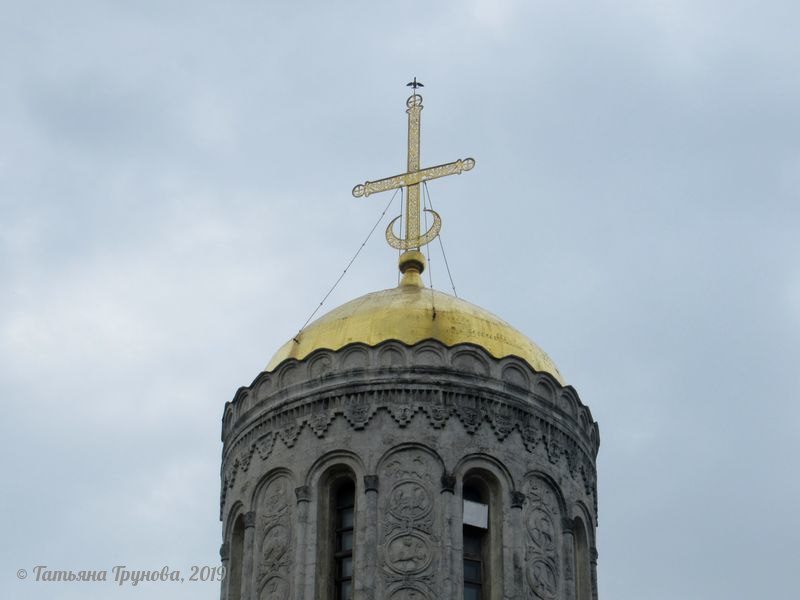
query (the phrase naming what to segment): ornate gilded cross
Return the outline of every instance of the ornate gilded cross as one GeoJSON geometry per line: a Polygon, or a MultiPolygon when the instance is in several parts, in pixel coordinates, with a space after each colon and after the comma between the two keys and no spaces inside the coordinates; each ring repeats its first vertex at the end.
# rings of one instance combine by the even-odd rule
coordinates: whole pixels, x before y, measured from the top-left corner
{"type": "Polygon", "coordinates": [[[418,249],[435,239],[441,228],[441,217],[431,209],[424,209],[433,216],[433,224],[428,231],[420,236],[420,184],[425,181],[470,170],[475,166],[474,159],[468,158],[420,170],[420,119],[423,106],[421,97],[415,90],[423,85],[415,80],[407,85],[413,87],[414,92],[406,101],[408,120],[408,147],[407,172],[402,174],[374,181],[367,181],[354,187],[352,192],[355,197],[365,197],[375,193],[403,187],[407,187],[406,218],[406,238],[399,238],[394,234],[393,227],[400,215],[390,222],[386,231],[386,239],[390,246],[403,250],[418,249]]]}

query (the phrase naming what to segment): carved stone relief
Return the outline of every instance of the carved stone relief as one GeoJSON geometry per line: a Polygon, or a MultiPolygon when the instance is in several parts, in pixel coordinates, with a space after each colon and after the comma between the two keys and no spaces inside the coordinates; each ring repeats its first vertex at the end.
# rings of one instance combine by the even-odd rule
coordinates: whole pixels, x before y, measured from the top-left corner
{"type": "Polygon", "coordinates": [[[290,448],[294,445],[300,433],[301,428],[302,427],[293,421],[286,423],[280,432],[281,437],[286,446],[290,448]]]}
{"type": "Polygon", "coordinates": [[[456,404],[459,417],[466,430],[470,433],[474,433],[480,425],[482,420],[482,414],[477,408],[466,403],[457,401],[456,404]]]}
{"type": "Polygon", "coordinates": [[[511,412],[508,408],[501,405],[497,405],[492,412],[492,425],[496,435],[500,441],[504,440],[513,430],[515,425],[511,412]]]}
{"type": "MultiPolygon", "coordinates": [[[[511,405],[476,394],[417,388],[413,389],[376,389],[372,391],[360,390],[335,399],[335,403],[327,404],[331,397],[317,397],[293,414],[267,412],[248,425],[258,425],[276,433],[288,447],[293,447],[303,427],[307,425],[318,437],[324,437],[328,425],[341,414],[355,430],[364,428],[377,410],[387,410],[401,427],[406,426],[417,412],[423,411],[432,427],[441,429],[454,414],[470,433],[475,433],[486,419],[501,441],[515,429],[519,429],[528,450],[544,437],[537,429],[549,424],[542,421],[546,416],[520,404],[511,405]]],[[[545,440],[554,462],[558,461],[561,445],[570,445],[571,471],[587,462],[593,467],[597,444],[597,428],[588,409],[581,403],[573,389],[560,388],[549,374],[534,372],[523,362],[512,357],[502,359],[496,367],[490,365],[490,358],[481,349],[456,346],[451,349],[432,341],[410,348],[412,364],[444,369],[444,373],[457,362],[483,365],[488,376],[496,371],[503,390],[505,378],[527,388],[533,383],[531,398],[549,403],[556,402],[567,408],[577,431],[566,433],[549,427],[545,440]],[[584,446],[578,450],[574,438],[578,430],[584,446]]],[[[226,405],[224,434],[233,433],[227,423],[233,413],[239,413],[250,397],[262,403],[270,403],[269,395],[286,389],[277,384],[319,385],[321,373],[334,377],[353,367],[361,367],[361,372],[355,375],[366,383],[370,381],[369,369],[401,358],[405,363],[407,353],[398,342],[387,342],[374,348],[356,344],[336,352],[325,351],[311,357],[305,367],[302,361],[288,362],[272,373],[262,373],[249,388],[240,388],[233,402],[226,405]]],[[[240,437],[231,451],[240,453],[242,444],[250,445],[254,440],[248,436],[240,437]]],[[[426,376],[424,383],[439,383],[426,376]]],[[[355,383],[349,373],[347,384],[355,383]]],[[[259,456],[269,452],[259,450],[259,456]]]]}
{"type": "Polygon", "coordinates": [[[332,419],[332,417],[327,412],[319,411],[310,417],[308,422],[310,427],[317,437],[322,438],[324,435],[332,419]]]}
{"type": "Polygon", "coordinates": [[[430,492],[419,481],[412,479],[407,479],[396,484],[391,493],[391,498],[388,506],[390,514],[400,521],[419,521],[430,513],[432,506],[432,500],[430,492]]]}
{"type": "Polygon", "coordinates": [[[404,533],[394,536],[387,544],[387,564],[389,568],[402,575],[411,575],[421,573],[430,565],[432,558],[432,550],[428,542],[421,535],[414,533],[404,533]]]}
{"type": "Polygon", "coordinates": [[[251,446],[244,449],[240,454],[238,458],[239,466],[242,471],[247,471],[249,467],[255,448],[252,444],[251,446]]]}
{"type": "Polygon", "coordinates": [[[521,435],[525,446],[528,451],[533,451],[536,445],[542,436],[541,430],[537,427],[536,420],[529,415],[525,420],[521,429],[521,435]]]}
{"type": "Polygon", "coordinates": [[[380,557],[386,597],[399,600],[411,599],[420,600],[434,596],[439,588],[435,577],[438,561],[437,551],[441,537],[438,501],[442,466],[424,450],[411,448],[396,452],[387,459],[380,472],[382,487],[386,492],[381,494],[380,511],[382,534],[380,557]]]}
{"type": "Polygon", "coordinates": [[[262,460],[266,460],[271,453],[274,445],[275,437],[274,432],[268,432],[260,437],[255,443],[255,448],[259,456],[262,460]]]}
{"type": "Polygon", "coordinates": [[[289,598],[289,584],[285,578],[275,576],[267,580],[263,587],[259,596],[260,600],[284,600],[289,598]]]}
{"type": "Polygon", "coordinates": [[[552,600],[556,598],[558,593],[558,586],[557,573],[554,566],[551,561],[541,558],[535,558],[530,562],[528,570],[528,582],[535,596],[544,600],[552,600]]]}
{"type": "Polygon", "coordinates": [[[540,507],[529,511],[526,521],[527,529],[534,547],[539,553],[549,553],[553,551],[555,547],[556,532],[554,524],[548,511],[540,507]]]}
{"type": "Polygon", "coordinates": [[[344,415],[346,419],[354,429],[359,430],[364,428],[369,421],[372,415],[372,406],[362,397],[351,397],[346,400],[345,404],[344,415]]]}
{"type": "Polygon", "coordinates": [[[417,589],[413,588],[401,588],[394,592],[391,597],[391,600],[428,600],[429,596],[423,592],[417,589]]]}
{"type": "Polygon", "coordinates": [[[389,409],[393,418],[400,427],[405,427],[413,418],[415,411],[414,407],[409,403],[402,402],[404,403],[394,403],[390,405],[389,409]]]}
{"type": "Polygon", "coordinates": [[[430,424],[435,429],[440,429],[444,427],[449,419],[452,411],[452,407],[444,404],[445,403],[436,403],[428,406],[426,410],[430,424]]]}
{"type": "Polygon", "coordinates": [[[527,532],[526,561],[526,577],[530,591],[527,597],[531,599],[554,600],[559,595],[560,533],[558,527],[562,520],[556,494],[550,484],[536,476],[529,476],[525,481],[527,501],[524,516],[524,520],[527,532]]]}
{"type": "Polygon", "coordinates": [[[318,438],[324,438],[335,418],[344,418],[354,430],[364,429],[379,411],[386,411],[400,427],[407,427],[415,419],[426,420],[433,429],[443,429],[451,418],[457,418],[469,434],[475,433],[482,427],[490,427],[499,441],[505,440],[516,428],[519,432],[526,451],[534,453],[540,444],[552,465],[564,464],[575,481],[581,482],[590,504],[596,509],[596,473],[592,455],[579,445],[572,432],[568,433],[559,426],[527,408],[472,394],[442,390],[416,390],[407,392],[391,389],[361,391],[336,397],[317,397],[291,412],[272,414],[253,424],[258,426],[251,437],[244,436],[228,452],[222,475],[221,506],[223,511],[228,492],[234,487],[238,471],[246,471],[255,455],[263,461],[270,457],[278,440],[288,448],[295,445],[304,427],[308,427],[318,438]]]}
{"type": "Polygon", "coordinates": [[[534,452],[541,443],[551,464],[559,465],[563,456],[571,476],[582,483],[586,494],[596,509],[596,473],[592,456],[576,442],[575,438],[544,418],[523,408],[469,394],[430,390],[418,391],[407,394],[393,389],[358,392],[331,399],[316,399],[304,405],[303,410],[288,414],[273,414],[270,419],[260,423],[258,437],[243,438],[230,451],[222,474],[221,509],[237,478],[238,471],[246,471],[256,453],[262,461],[267,460],[273,451],[278,439],[288,448],[295,445],[304,427],[308,427],[318,438],[324,438],[334,420],[343,417],[354,430],[363,430],[378,411],[386,410],[400,427],[409,426],[413,419],[426,419],[433,429],[443,429],[451,418],[457,418],[469,434],[474,434],[486,423],[492,430],[499,441],[505,440],[515,429],[519,431],[526,451],[534,452]]]}
{"type": "Polygon", "coordinates": [[[278,475],[271,480],[260,493],[257,505],[258,522],[256,551],[257,569],[256,577],[260,600],[269,600],[276,599],[289,600],[291,596],[290,576],[292,569],[293,558],[295,516],[293,510],[293,484],[287,475],[278,475]]]}

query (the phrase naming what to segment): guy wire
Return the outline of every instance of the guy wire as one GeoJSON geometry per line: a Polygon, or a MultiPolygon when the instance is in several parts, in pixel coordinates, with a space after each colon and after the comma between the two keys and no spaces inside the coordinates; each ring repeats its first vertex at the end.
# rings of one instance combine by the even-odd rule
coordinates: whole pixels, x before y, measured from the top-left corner
{"type": "Polygon", "coordinates": [[[308,318],[292,339],[295,343],[299,343],[298,337],[303,330],[313,318],[323,305],[326,300],[338,285],[350,267],[354,262],[370,238],[374,231],[382,220],[395,198],[399,190],[398,189],[387,204],[380,216],[374,225],[367,236],[348,263],[341,274],[316,308],[308,318]]]}
{"type": "MultiPolygon", "coordinates": [[[[400,202],[400,212],[399,210],[400,218],[400,232],[402,237],[403,226],[404,210],[404,188],[398,188],[400,195],[399,204],[400,202]]],[[[398,268],[397,275],[397,283],[399,287],[401,274],[398,268]]],[[[402,249],[398,247],[398,265],[399,263],[399,259],[402,253],[402,249]]]]}
{"type": "MultiPolygon", "coordinates": [[[[430,248],[429,244],[426,244],[426,248],[429,276],[429,282],[431,290],[432,314],[432,320],[436,318],[434,285],[432,279],[432,265],[430,255],[430,248]]],[[[428,222],[426,209],[427,209],[429,203],[425,200],[425,196],[423,193],[423,212],[426,232],[428,229],[428,222]]]]}
{"type": "MultiPolygon", "coordinates": [[[[438,237],[440,246],[445,264],[447,273],[454,293],[454,297],[458,298],[458,296],[451,273],[446,255],[443,244],[443,239],[440,231],[438,237]]],[[[434,210],[428,189],[427,182],[423,182],[424,191],[427,198],[427,202],[430,206],[431,210],[434,210]]]]}

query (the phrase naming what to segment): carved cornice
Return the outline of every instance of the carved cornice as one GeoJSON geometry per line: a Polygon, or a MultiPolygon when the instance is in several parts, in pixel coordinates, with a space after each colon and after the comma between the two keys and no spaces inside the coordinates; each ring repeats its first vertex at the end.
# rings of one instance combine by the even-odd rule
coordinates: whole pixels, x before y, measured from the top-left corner
{"type": "Polygon", "coordinates": [[[223,438],[237,427],[237,422],[256,404],[267,396],[275,401],[294,396],[298,387],[306,387],[309,382],[338,384],[355,372],[383,373],[395,375],[399,372],[451,372],[467,380],[494,379],[499,380],[516,393],[526,392],[549,403],[554,410],[563,412],[577,421],[582,428],[595,435],[595,447],[599,444],[598,430],[588,407],[583,404],[573,386],[563,386],[548,373],[534,371],[527,362],[513,355],[497,360],[479,346],[467,343],[447,346],[431,338],[410,346],[395,340],[389,340],[372,347],[356,342],[336,351],[318,349],[302,360],[287,359],[270,372],[261,372],[249,386],[238,389],[232,402],[226,403],[223,419],[223,438]]]}
{"type": "Polygon", "coordinates": [[[572,477],[582,480],[588,495],[596,497],[595,459],[599,442],[598,427],[572,387],[560,385],[549,373],[537,373],[524,361],[515,357],[495,359],[473,343],[448,347],[433,339],[410,346],[390,340],[373,347],[354,343],[337,351],[318,350],[301,361],[290,359],[282,363],[273,372],[260,374],[249,387],[239,389],[232,403],[226,404],[223,420],[223,455],[221,508],[238,472],[247,470],[254,454],[266,461],[278,441],[288,447],[293,447],[304,427],[322,439],[334,419],[343,419],[355,430],[365,429],[378,411],[386,411],[399,428],[405,428],[417,413],[424,415],[433,429],[442,429],[450,419],[458,419],[469,434],[473,434],[486,422],[500,443],[517,430],[526,450],[532,452],[540,445],[554,465],[564,457],[572,477]]]}

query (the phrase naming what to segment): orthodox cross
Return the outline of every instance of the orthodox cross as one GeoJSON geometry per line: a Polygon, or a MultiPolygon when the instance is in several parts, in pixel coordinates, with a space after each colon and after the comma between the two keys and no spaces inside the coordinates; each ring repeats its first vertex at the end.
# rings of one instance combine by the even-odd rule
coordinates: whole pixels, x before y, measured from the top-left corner
{"type": "Polygon", "coordinates": [[[420,169],[420,125],[422,106],[422,96],[416,93],[417,88],[424,86],[415,79],[407,85],[413,88],[414,92],[406,101],[408,120],[408,142],[407,171],[402,174],[374,181],[367,181],[354,187],[352,192],[355,197],[365,197],[375,193],[403,187],[407,188],[406,215],[406,230],[404,239],[397,237],[393,230],[394,224],[401,216],[396,217],[389,224],[386,231],[386,239],[390,246],[403,250],[417,249],[435,239],[441,228],[441,217],[431,209],[424,209],[433,216],[433,223],[429,230],[420,235],[420,184],[425,181],[471,170],[475,164],[474,158],[467,158],[436,166],[420,169]]]}

